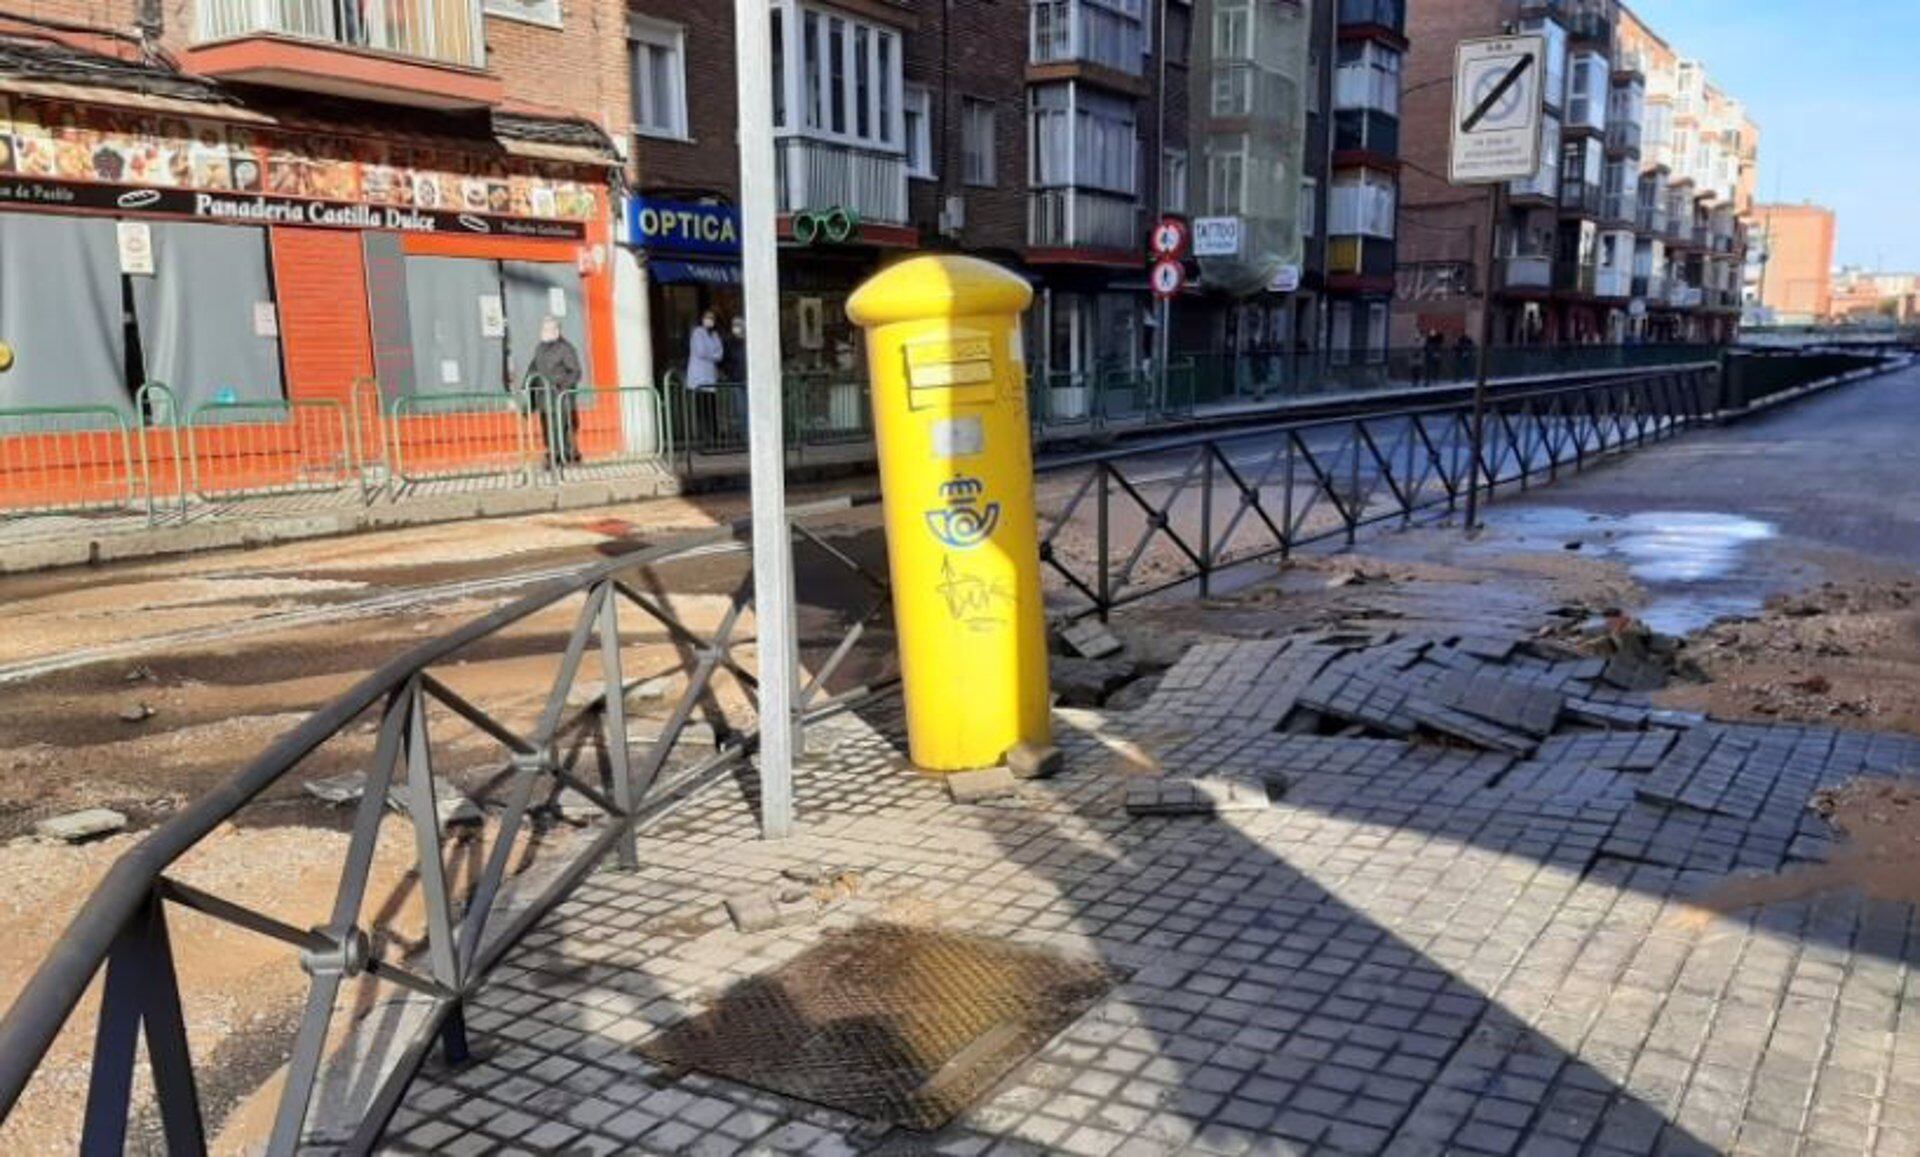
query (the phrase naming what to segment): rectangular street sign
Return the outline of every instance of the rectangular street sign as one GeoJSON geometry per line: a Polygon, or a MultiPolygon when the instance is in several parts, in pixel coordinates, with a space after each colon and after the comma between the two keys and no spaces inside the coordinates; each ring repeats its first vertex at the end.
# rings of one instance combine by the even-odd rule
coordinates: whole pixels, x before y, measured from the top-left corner
{"type": "Polygon", "coordinates": [[[1193,220],[1193,254],[1197,257],[1231,257],[1240,255],[1242,248],[1242,220],[1238,217],[1204,217],[1193,220]]]}
{"type": "Polygon", "coordinates": [[[1546,60],[1546,38],[1534,34],[1466,40],[1457,44],[1449,172],[1453,184],[1495,183],[1532,177],[1539,169],[1546,60]]]}

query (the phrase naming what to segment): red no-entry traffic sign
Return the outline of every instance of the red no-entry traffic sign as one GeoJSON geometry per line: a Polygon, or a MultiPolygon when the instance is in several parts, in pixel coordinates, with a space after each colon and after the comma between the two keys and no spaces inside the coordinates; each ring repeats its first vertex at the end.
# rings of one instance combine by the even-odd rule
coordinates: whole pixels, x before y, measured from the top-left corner
{"type": "Polygon", "coordinates": [[[1190,242],[1189,228],[1185,221],[1172,217],[1161,218],[1152,231],[1150,241],[1153,254],[1156,259],[1170,258],[1177,259],[1185,256],[1190,242]]]}
{"type": "Polygon", "coordinates": [[[1175,259],[1163,257],[1153,265],[1150,274],[1150,285],[1155,296],[1163,300],[1172,298],[1180,293],[1185,284],[1186,278],[1185,270],[1181,262],[1175,259]]]}

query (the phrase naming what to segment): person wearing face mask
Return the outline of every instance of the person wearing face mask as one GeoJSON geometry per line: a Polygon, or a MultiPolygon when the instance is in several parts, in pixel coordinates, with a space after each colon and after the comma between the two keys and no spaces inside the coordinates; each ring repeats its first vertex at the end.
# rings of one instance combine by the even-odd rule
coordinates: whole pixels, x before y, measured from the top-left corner
{"type": "Polygon", "coordinates": [[[577,395],[573,392],[584,376],[578,349],[563,334],[559,318],[550,315],[543,318],[539,333],[539,342],[531,359],[524,380],[540,422],[549,458],[553,465],[579,462],[577,395]]]}
{"type": "Polygon", "coordinates": [[[719,334],[716,313],[710,309],[703,313],[700,323],[690,334],[688,351],[687,382],[690,389],[710,390],[720,382],[720,367],[726,355],[723,341],[719,334]]]}

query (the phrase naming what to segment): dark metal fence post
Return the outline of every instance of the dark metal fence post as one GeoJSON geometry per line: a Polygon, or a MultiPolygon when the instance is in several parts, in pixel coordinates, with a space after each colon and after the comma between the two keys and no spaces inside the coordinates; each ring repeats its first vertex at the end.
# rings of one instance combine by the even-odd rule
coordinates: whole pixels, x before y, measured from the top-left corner
{"type": "Polygon", "coordinates": [[[638,869],[634,819],[635,805],[630,765],[625,707],[626,690],[620,653],[620,642],[617,605],[609,586],[601,604],[599,628],[602,655],[603,699],[603,722],[613,800],[621,814],[618,821],[624,829],[616,849],[619,866],[629,871],[638,869]]]}
{"type": "Polygon", "coordinates": [[[168,1153],[190,1155],[206,1153],[204,1129],[188,1045],[178,983],[160,897],[151,895],[116,938],[107,966],[80,1147],[82,1154],[120,1154],[125,1150],[136,1051],[143,1027],[168,1153]]]}
{"type": "Polygon", "coordinates": [[[1098,616],[1103,622],[1107,620],[1111,609],[1110,548],[1110,483],[1107,464],[1101,463],[1095,467],[1097,474],[1096,534],[1096,559],[1097,563],[1096,596],[1098,616]]]}
{"type": "Polygon", "coordinates": [[[1218,452],[1215,444],[1210,442],[1203,449],[1203,465],[1201,489],[1201,511],[1200,546],[1201,564],[1199,586],[1201,597],[1208,597],[1211,593],[1211,576],[1214,559],[1213,534],[1213,509],[1214,459],[1218,452]]]}
{"type": "MultiPolygon", "coordinates": [[[[425,695],[419,678],[412,679],[408,691],[410,703],[406,751],[408,812],[414,829],[419,881],[426,910],[429,966],[434,979],[446,989],[458,991],[462,986],[454,933],[451,898],[446,878],[425,695]]],[[[448,1065],[463,1065],[470,1054],[459,1007],[446,1020],[440,1037],[448,1065]]]]}

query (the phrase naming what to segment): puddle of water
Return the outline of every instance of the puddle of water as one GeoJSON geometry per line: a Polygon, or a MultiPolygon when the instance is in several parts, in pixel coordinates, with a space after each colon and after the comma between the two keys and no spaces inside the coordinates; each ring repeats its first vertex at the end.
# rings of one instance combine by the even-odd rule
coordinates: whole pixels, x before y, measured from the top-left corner
{"type": "Polygon", "coordinates": [[[1711,512],[1683,511],[1642,512],[1624,516],[1603,516],[1568,507],[1527,507],[1501,510],[1494,525],[1503,540],[1562,550],[1577,541],[1583,552],[1620,561],[1651,596],[1640,616],[1653,630],[1682,635],[1725,617],[1749,614],[1759,611],[1765,595],[1759,577],[1748,573],[1742,562],[1750,547],[1777,537],[1774,525],[1746,517],[1711,512]],[[1528,542],[1546,538],[1548,544],[1528,542]]]}

